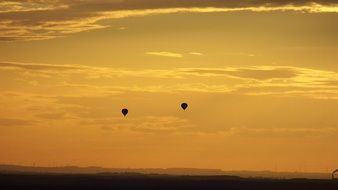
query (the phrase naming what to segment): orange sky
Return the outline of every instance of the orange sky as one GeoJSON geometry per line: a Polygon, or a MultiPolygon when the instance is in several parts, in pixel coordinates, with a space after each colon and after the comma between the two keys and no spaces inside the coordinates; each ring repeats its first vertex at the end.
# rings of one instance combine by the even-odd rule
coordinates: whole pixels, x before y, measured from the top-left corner
{"type": "Polygon", "coordinates": [[[338,6],[333,0],[301,1],[264,0],[258,1],[218,1],[184,0],[180,1],[152,0],[106,0],[98,1],[38,0],[22,1],[6,0],[0,3],[0,163],[13,164],[53,166],[67,165],[116,167],[121,168],[158,168],[177,167],[216,168],[232,170],[313,171],[327,172],[337,167],[338,159],[338,64],[338,6]],[[182,101],[190,104],[186,112],[179,109],[182,101]],[[130,110],[128,116],[124,118],[119,110],[126,107],[130,110]]]}

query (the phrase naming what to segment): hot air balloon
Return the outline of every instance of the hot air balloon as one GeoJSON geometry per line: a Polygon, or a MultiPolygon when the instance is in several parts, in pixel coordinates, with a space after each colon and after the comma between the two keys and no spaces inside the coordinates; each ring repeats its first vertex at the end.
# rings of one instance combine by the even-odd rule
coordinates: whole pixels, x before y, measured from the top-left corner
{"type": "Polygon", "coordinates": [[[121,110],[122,113],[125,117],[128,113],[128,109],[125,108],[121,110]]]}
{"type": "Polygon", "coordinates": [[[181,106],[183,110],[187,110],[185,109],[189,106],[188,105],[187,103],[182,103],[181,106]]]}

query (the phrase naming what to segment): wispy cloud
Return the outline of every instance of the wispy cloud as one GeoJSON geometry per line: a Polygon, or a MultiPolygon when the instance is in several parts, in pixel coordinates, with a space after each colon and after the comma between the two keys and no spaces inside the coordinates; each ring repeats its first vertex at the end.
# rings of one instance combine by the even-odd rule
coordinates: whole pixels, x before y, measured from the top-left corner
{"type": "MultiPolygon", "coordinates": [[[[338,72],[307,68],[286,66],[259,66],[237,67],[209,68],[187,68],[165,69],[133,69],[102,67],[97,67],[81,65],[64,65],[32,63],[4,62],[0,62],[0,71],[6,72],[10,70],[12,74],[16,76],[16,82],[26,83],[37,87],[42,84],[57,88],[75,89],[92,93],[112,93],[135,92],[167,93],[184,92],[226,93],[233,93],[245,95],[298,96],[304,96],[314,98],[338,98],[338,72]],[[129,79],[122,84],[107,85],[107,81],[115,81],[118,77],[119,81],[123,78],[129,79]],[[152,79],[148,82],[143,84],[137,82],[140,78],[145,79],[152,79]],[[82,83],[74,82],[75,75],[78,82],[80,78],[82,83]],[[50,83],[45,83],[46,77],[50,79],[50,83]],[[170,79],[170,81],[163,82],[163,79],[170,79]],[[102,84],[97,81],[104,81],[102,84]]],[[[11,80],[12,77],[7,80],[11,80]]]]}
{"type": "Polygon", "coordinates": [[[163,52],[146,52],[145,54],[149,55],[160,56],[167,57],[182,58],[183,56],[182,54],[171,52],[165,52],[161,51],[163,52]]]}
{"type": "Polygon", "coordinates": [[[56,71],[65,70],[78,70],[86,68],[85,66],[67,65],[58,65],[46,64],[32,63],[28,63],[10,62],[0,62],[0,68],[17,68],[31,70],[36,70],[34,71],[41,70],[58,70],[56,71]]]}
{"type": "Polygon", "coordinates": [[[188,54],[200,56],[204,54],[203,53],[197,52],[191,52],[188,54]]]}
{"type": "Polygon", "coordinates": [[[195,0],[170,1],[162,0],[157,1],[149,0],[142,1],[142,3],[136,0],[112,1],[94,1],[90,0],[76,1],[61,0],[55,1],[51,0],[21,1],[4,1],[0,3],[0,40],[4,41],[25,40],[38,40],[54,38],[88,30],[98,29],[108,27],[97,22],[106,19],[115,19],[134,16],[143,16],[155,14],[163,14],[183,12],[194,12],[198,13],[215,12],[254,11],[258,12],[271,11],[295,11],[315,13],[323,13],[327,12],[334,13],[338,12],[337,2],[333,0],[328,1],[326,0],[301,1],[297,2],[293,1],[266,0],[256,1],[239,1],[235,0],[225,1],[219,1],[213,0],[209,1],[195,0]]]}
{"type": "Polygon", "coordinates": [[[191,69],[186,72],[190,72],[202,75],[227,75],[235,77],[244,78],[250,78],[254,79],[263,80],[275,78],[291,78],[297,76],[298,72],[297,69],[289,68],[291,67],[272,67],[263,66],[259,67],[255,67],[237,68],[212,69],[191,69]]]}
{"type": "Polygon", "coordinates": [[[25,126],[34,124],[34,121],[28,120],[19,119],[7,118],[0,118],[0,127],[4,127],[19,126],[25,126]]]}
{"type": "Polygon", "coordinates": [[[70,8],[65,4],[54,4],[53,1],[28,1],[22,1],[6,0],[1,2],[0,3],[0,13],[13,12],[19,12],[38,11],[43,11],[50,10],[61,9],[70,8]]]}
{"type": "Polygon", "coordinates": [[[226,52],[225,55],[236,56],[242,56],[249,57],[253,57],[258,56],[256,54],[252,53],[238,52],[226,52]]]}
{"type": "Polygon", "coordinates": [[[280,137],[282,138],[289,137],[287,138],[293,137],[297,138],[301,136],[301,137],[306,138],[316,138],[321,137],[336,136],[338,133],[338,128],[332,127],[320,127],[322,128],[314,127],[232,127],[222,130],[209,132],[194,130],[196,131],[177,131],[173,134],[178,135],[182,135],[186,136],[189,135],[193,136],[216,137],[257,137],[268,136],[272,138],[276,138],[280,137]]]}
{"type": "Polygon", "coordinates": [[[138,132],[152,134],[160,133],[171,134],[189,129],[194,127],[189,120],[177,117],[171,116],[146,116],[142,117],[138,117],[131,119],[127,122],[121,122],[120,118],[112,119],[101,119],[97,120],[95,119],[88,122],[84,122],[84,124],[91,125],[98,125],[105,129],[125,131],[138,132]],[[114,122],[114,126],[110,125],[114,122]]]}

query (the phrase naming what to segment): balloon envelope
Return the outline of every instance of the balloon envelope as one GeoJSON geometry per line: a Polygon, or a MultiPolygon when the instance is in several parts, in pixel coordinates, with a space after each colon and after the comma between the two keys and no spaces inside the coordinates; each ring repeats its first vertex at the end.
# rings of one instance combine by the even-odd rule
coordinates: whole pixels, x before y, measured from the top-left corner
{"type": "Polygon", "coordinates": [[[183,110],[187,110],[185,109],[189,106],[188,105],[187,103],[182,103],[181,106],[183,110]]]}
{"type": "Polygon", "coordinates": [[[122,113],[125,117],[128,113],[128,109],[125,108],[121,110],[122,113]]]}

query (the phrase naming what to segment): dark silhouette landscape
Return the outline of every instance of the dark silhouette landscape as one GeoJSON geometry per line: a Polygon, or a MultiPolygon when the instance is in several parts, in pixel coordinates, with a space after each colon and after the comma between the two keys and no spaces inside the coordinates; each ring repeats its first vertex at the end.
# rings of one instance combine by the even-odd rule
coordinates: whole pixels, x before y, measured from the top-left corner
{"type": "MultiPolygon", "coordinates": [[[[66,167],[31,167],[8,165],[0,165],[0,188],[5,190],[10,189],[143,189],[148,190],[157,189],[172,190],[176,189],[195,190],[203,189],[208,190],[226,189],[243,190],[252,189],[267,190],[283,190],[288,189],[303,190],[313,190],[317,189],[334,190],[338,189],[338,180],[333,180],[328,177],[324,178],[325,174],[307,174],[309,176],[317,176],[317,179],[305,178],[299,176],[306,176],[305,173],[285,173],[263,172],[235,172],[237,171],[230,172],[214,169],[196,169],[180,168],[158,169],[113,169],[97,167],[78,167],[74,166],[66,167]]],[[[325,175],[330,177],[330,174],[325,175]]]]}

